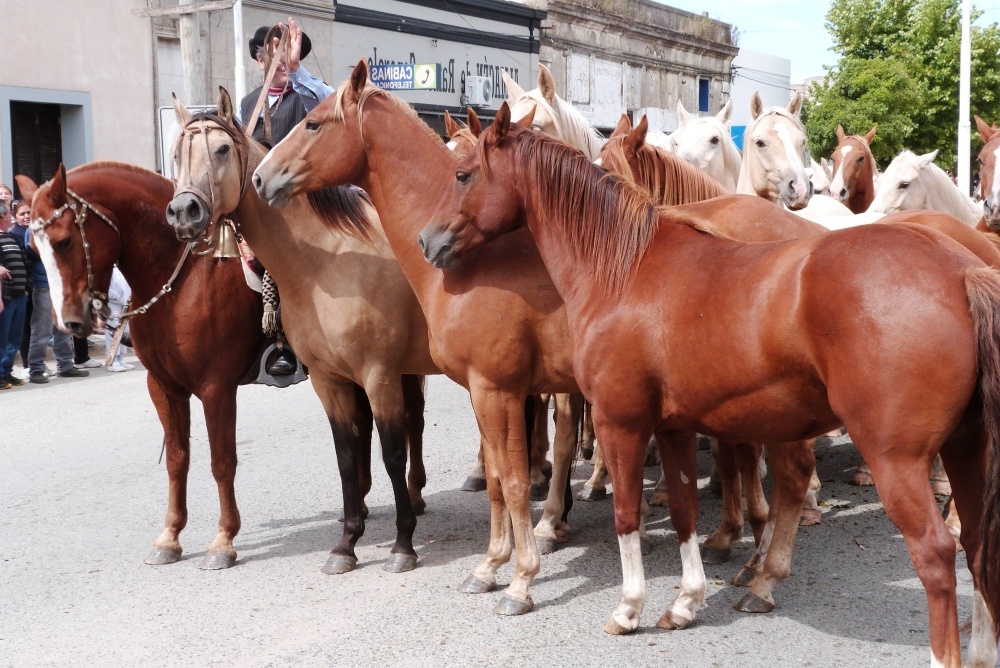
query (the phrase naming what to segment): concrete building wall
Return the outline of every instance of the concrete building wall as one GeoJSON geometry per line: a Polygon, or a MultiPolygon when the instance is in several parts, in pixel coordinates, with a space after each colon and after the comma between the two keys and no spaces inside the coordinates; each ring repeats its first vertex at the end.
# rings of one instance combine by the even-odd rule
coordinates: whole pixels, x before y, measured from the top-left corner
{"type": "Polygon", "coordinates": [[[4,53],[0,58],[0,181],[12,182],[10,101],[20,101],[62,105],[63,159],[70,166],[93,160],[120,160],[153,169],[156,164],[152,72],[153,50],[149,19],[135,16],[131,10],[147,7],[146,0],[49,0],[33,2],[21,0],[0,0],[0,16],[5,17],[4,53]]]}

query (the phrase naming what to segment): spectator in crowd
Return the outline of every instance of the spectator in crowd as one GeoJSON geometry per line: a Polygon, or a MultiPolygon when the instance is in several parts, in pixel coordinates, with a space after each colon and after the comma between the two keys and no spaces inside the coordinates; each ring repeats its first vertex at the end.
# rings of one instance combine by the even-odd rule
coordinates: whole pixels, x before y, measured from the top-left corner
{"type": "Polygon", "coordinates": [[[24,321],[29,283],[26,257],[17,238],[5,230],[0,233],[0,296],[4,307],[0,314],[0,391],[24,384],[24,380],[13,376],[13,360],[19,348],[24,329],[24,321]]]}
{"type": "Polygon", "coordinates": [[[0,183],[0,202],[3,202],[0,206],[0,232],[7,232],[12,224],[12,216],[11,207],[13,199],[13,194],[10,188],[6,184],[0,183]]]}
{"type": "MultiPolygon", "coordinates": [[[[34,285],[33,276],[33,266],[36,262],[30,254],[25,254],[28,263],[29,283],[29,291],[24,322],[24,330],[19,350],[21,357],[21,364],[26,370],[29,366],[28,360],[31,320],[33,311],[32,294],[34,285]]],[[[22,200],[15,200],[12,205],[11,212],[13,216],[13,223],[10,228],[10,233],[14,235],[25,249],[28,247],[28,229],[30,222],[30,203],[22,200]]]]}
{"type": "MultiPolygon", "coordinates": [[[[120,316],[125,311],[125,307],[131,296],[131,289],[116,265],[113,272],[108,292],[110,316],[106,323],[105,333],[106,355],[110,355],[112,342],[118,327],[127,327],[127,322],[122,322],[120,316]]],[[[121,372],[133,369],[134,365],[124,362],[124,345],[119,345],[113,361],[108,367],[108,372],[121,372]]]]}

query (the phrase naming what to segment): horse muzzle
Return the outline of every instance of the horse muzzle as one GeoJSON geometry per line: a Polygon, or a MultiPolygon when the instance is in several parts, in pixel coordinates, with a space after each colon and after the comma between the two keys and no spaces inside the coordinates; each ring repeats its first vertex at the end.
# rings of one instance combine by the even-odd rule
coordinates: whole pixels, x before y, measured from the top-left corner
{"type": "Polygon", "coordinates": [[[987,197],[983,202],[983,216],[988,226],[993,229],[1000,229],[1000,201],[992,197],[987,197]]]}
{"type": "Polygon", "coordinates": [[[428,226],[418,235],[418,243],[427,262],[440,269],[448,269],[454,267],[458,261],[456,253],[456,237],[449,231],[434,231],[428,226]]]}
{"type": "Polygon", "coordinates": [[[166,211],[167,222],[174,228],[177,238],[183,242],[192,242],[200,239],[211,222],[211,215],[208,207],[202,199],[193,193],[183,192],[176,195],[167,206],[166,211]]]}

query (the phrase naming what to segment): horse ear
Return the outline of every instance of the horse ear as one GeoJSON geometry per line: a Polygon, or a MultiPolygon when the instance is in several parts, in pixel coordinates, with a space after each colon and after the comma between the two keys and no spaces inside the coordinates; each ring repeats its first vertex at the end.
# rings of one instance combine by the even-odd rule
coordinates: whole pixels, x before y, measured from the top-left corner
{"type": "Polygon", "coordinates": [[[505,70],[501,69],[501,77],[507,89],[507,100],[514,101],[524,96],[525,92],[524,90],[505,70]]]}
{"type": "Polygon", "coordinates": [[[820,163],[821,167],[828,177],[832,179],[832,171],[833,171],[831,163],[828,158],[821,158],[820,163]]]}
{"type": "Polygon", "coordinates": [[[494,140],[497,142],[506,136],[510,129],[511,118],[510,115],[510,108],[505,100],[497,112],[492,125],[494,140]]]}
{"type": "Polygon", "coordinates": [[[471,107],[467,107],[467,122],[470,130],[474,136],[479,137],[482,132],[482,126],[477,114],[471,107]]]}
{"type": "Polygon", "coordinates": [[[677,104],[678,128],[688,123],[691,118],[691,114],[686,110],[682,102],[683,101],[678,100],[677,104]]]}
{"type": "Polygon", "coordinates": [[[754,121],[763,113],[763,104],[758,91],[755,90],[751,98],[750,105],[751,116],[754,121]]]}
{"type": "Polygon", "coordinates": [[[50,182],[48,193],[49,200],[54,206],[58,206],[66,200],[66,175],[64,165],[60,162],[57,170],[50,182]]]}
{"type": "Polygon", "coordinates": [[[37,191],[38,187],[31,178],[25,175],[15,175],[15,181],[24,200],[30,203],[32,200],[35,192],[37,191]]]}
{"type": "Polygon", "coordinates": [[[843,126],[840,124],[838,124],[836,130],[836,135],[838,143],[843,141],[846,135],[843,126]]]}
{"type": "Polygon", "coordinates": [[[632,128],[631,122],[626,113],[623,113],[612,134],[611,137],[612,138],[627,134],[632,128]]]}
{"type": "Polygon", "coordinates": [[[367,62],[364,58],[360,58],[353,70],[350,77],[350,89],[353,94],[355,99],[359,98],[368,80],[369,71],[367,62]]]}
{"type": "Polygon", "coordinates": [[[217,101],[217,112],[219,116],[229,124],[232,124],[234,112],[233,111],[233,104],[229,92],[222,86],[220,86],[217,101]]]}
{"type": "Polygon", "coordinates": [[[787,105],[787,111],[794,116],[798,117],[801,111],[803,100],[802,92],[796,91],[795,94],[787,105]]]}
{"type": "Polygon", "coordinates": [[[877,130],[877,124],[872,126],[872,128],[865,136],[866,142],[870,145],[876,134],[877,130]]]}
{"type": "Polygon", "coordinates": [[[732,98],[730,98],[716,116],[719,121],[728,126],[731,122],[732,106],[732,98]]]}
{"type": "Polygon", "coordinates": [[[645,141],[648,130],[648,117],[644,115],[635,128],[629,132],[624,141],[623,147],[628,155],[635,155],[645,141]]]}
{"type": "Polygon", "coordinates": [[[989,142],[992,136],[997,132],[978,116],[974,116],[975,121],[980,135],[984,142],[989,142]]]}
{"type": "Polygon", "coordinates": [[[533,105],[529,112],[527,113],[521,118],[513,121],[516,124],[527,129],[530,129],[535,115],[537,111],[537,105],[533,105]]]}
{"type": "Polygon", "coordinates": [[[182,128],[187,126],[190,122],[193,116],[191,112],[182,104],[180,102],[175,93],[172,93],[173,106],[177,123],[182,128]]]}
{"type": "Polygon", "coordinates": [[[538,86],[545,100],[551,105],[553,104],[556,96],[555,85],[551,72],[543,64],[539,64],[538,79],[538,86]]]}
{"type": "Polygon", "coordinates": [[[444,120],[446,132],[449,138],[453,138],[456,133],[461,129],[456,122],[452,118],[449,112],[445,109],[444,116],[444,120]]]}
{"type": "Polygon", "coordinates": [[[932,152],[918,156],[918,162],[921,167],[925,166],[931,163],[935,160],[939,150],[934,150],[932,152]]]}

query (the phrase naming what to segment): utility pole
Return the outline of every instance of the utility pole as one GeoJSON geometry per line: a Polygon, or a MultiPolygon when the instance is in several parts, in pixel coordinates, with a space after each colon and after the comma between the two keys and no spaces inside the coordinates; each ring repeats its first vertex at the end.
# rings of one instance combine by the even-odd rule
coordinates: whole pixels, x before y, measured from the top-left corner
{"type": "MultiPolygon", "coordinates": [[[[184,104],[188,106],[204,104],[208,103],[207,84],[204,55],[202,45],[199,13],[192,12],[179,15],[179,30],[183,73],[184,77],[184,104]]],[[[180,7],[195,4],[196,0],[180,0],[180,7]]]]}
{"type": "Polygon", "coordinates": [[[245,63],[246,43],[244,39],[242,3],[242,0],[236,0],[233,6],[234,24],[235,64],[235,73],[234,100],[237,106],[246,94],[246,72],[245,63]]]}
{"type": "Polygon", "coordinates": [[[967,196],[970,192],[970,133],[971,129],[970,116],[971,45],[970,28],[970,6],[971,0],[962,0],[962,11],[960,63],[959,119],[958,123],[957,174],[958,186],[961,192],[967,196]]]}

